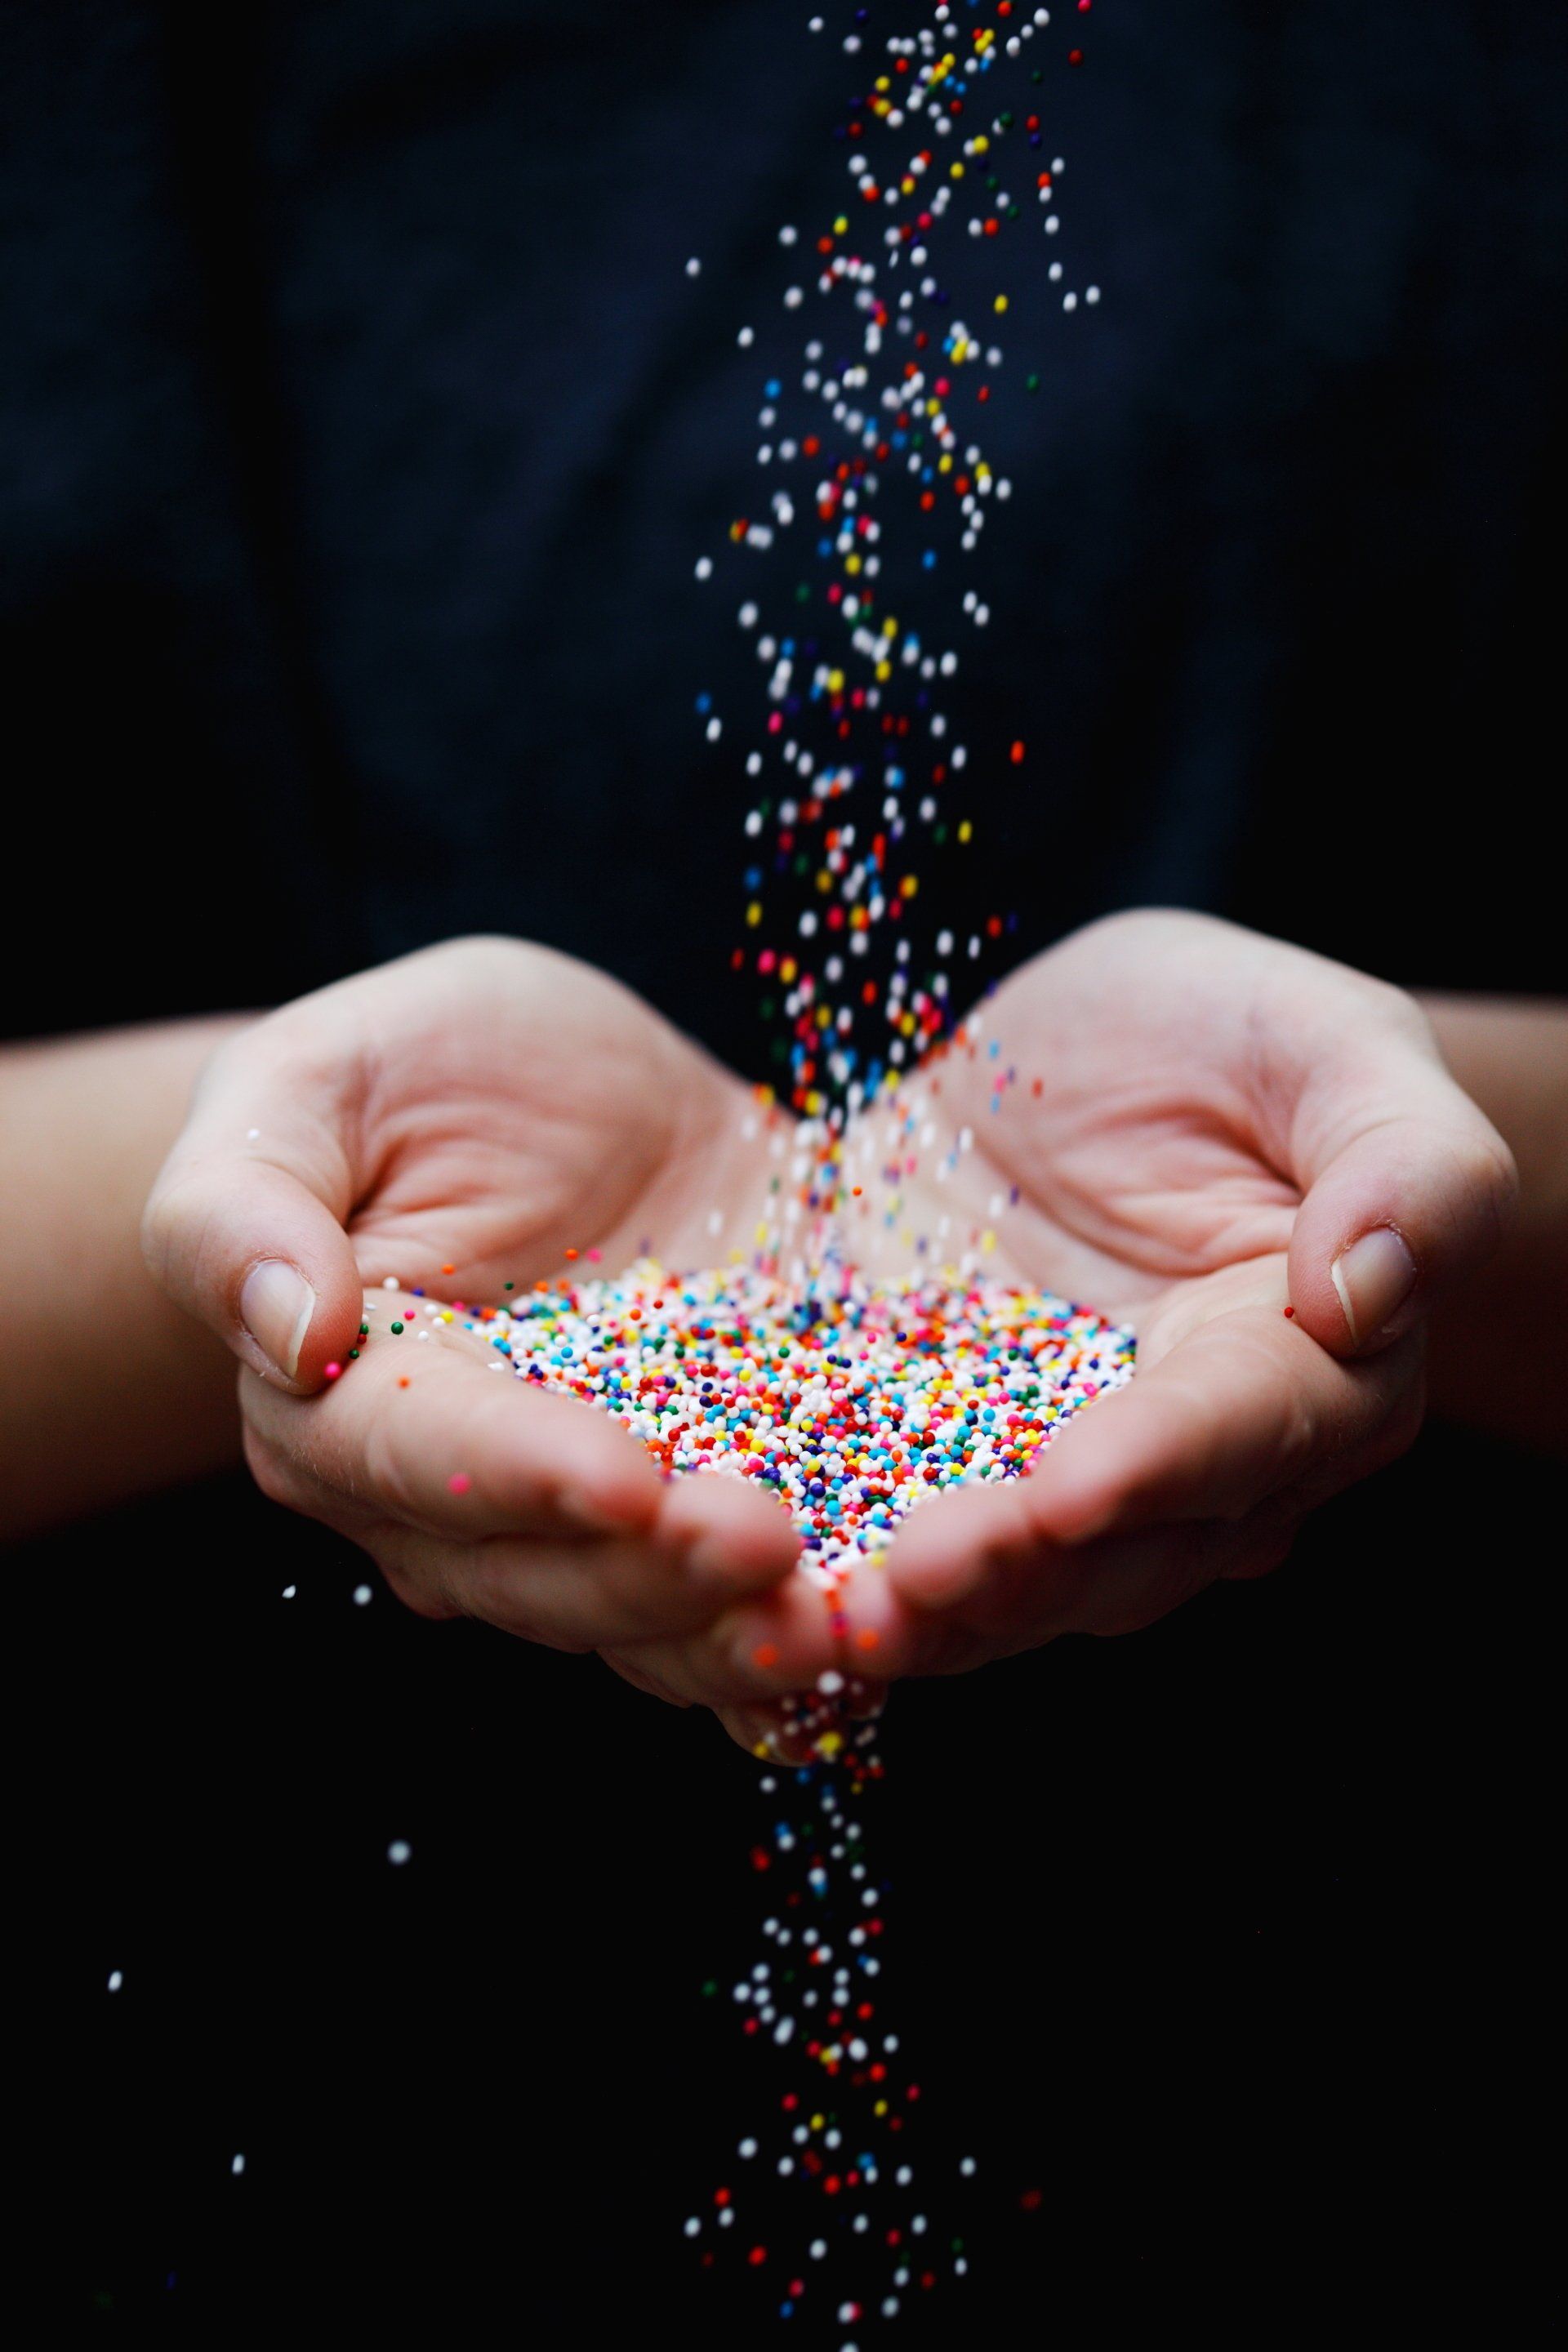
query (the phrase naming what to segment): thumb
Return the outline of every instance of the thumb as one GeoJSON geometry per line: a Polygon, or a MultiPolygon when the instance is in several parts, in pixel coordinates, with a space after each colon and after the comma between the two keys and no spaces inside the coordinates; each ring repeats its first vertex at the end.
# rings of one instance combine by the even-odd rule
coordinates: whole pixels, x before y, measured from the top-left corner
{"type": "Polygon", "coordinates": [[[362,1320],[363,1289],[344,1223],[354,1197],[352,1169],[333,1110],[342,1090],[321,1063],[290,1051],[287,1015],[278,1015],[221,1047],[198,1083],[187,1124],[153,1186],[142,1222],[142,1248],[153,1276],[174,1301],[219,1334],[246,1364],[297,1394],[320,1389],[330,1363],[344,1361],[362,1320]]]}
{"type": "Polygon", "coordinates": [[[1363,1036],[1346,1060],[1308,1082],[1298,1126],[1307,1131],[1300,1171],[1309,1189],[1295,1221],[1289,1254],[1289,1290],[1294,1316],[1312,1337],[1335,1355],[1371,1355],[1397,1337],[1425,1312],[1438,1291],[1484,1260],[1497,1245],[1513,1206],[1518,1182],[1511,1155],[1500,1136],[1445,1070],[1425,1022],[1405,1020],[1363,1036]]]}

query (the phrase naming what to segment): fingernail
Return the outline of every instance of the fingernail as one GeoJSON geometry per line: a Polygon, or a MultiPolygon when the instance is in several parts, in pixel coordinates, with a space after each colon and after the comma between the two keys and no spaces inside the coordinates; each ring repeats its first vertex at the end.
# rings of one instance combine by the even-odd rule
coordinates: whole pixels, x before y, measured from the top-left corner
{"type": "Polygon", "coordinates": [[[1363,1235],[1335,1260],[1330,1271],[1354,1344],[1360,1345],[1387,1324],[1408,1297],[1415,1285],[1418,1268],[1404,1238],[1390,1228],[1376,1228],[1363,1235]]]}
{"type": "Polygon", "coordinates": [[[297,1375],[300,1355],[316,1305],[316,1293],[296,1268],[283,1261],[261,1261],[251,1269],[245,1281],[239,1298],[240,1317],[247,1330],[278,1370],[291,1380],[297,1375]]]}

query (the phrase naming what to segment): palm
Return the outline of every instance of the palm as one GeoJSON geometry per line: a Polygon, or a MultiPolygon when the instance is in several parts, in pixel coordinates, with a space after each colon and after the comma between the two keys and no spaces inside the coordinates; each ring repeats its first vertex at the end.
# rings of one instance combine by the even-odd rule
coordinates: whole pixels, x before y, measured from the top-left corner
{"type": "MultiPolygon", "coordinates": [[[[1017,973],[986,1006],[978,1038],[949,1056],[934,1078],[948,1132],[972,1131],[974,1151],[960,1161],[954,1181],[970,1226],[996,1231],[999,1269],[1044,1284],[1137,1326],[1147,1344],[1158,1328],[1161,1305],[1194,1296],[1186,1286],[1285,1251],[1301,1192],[1285,1172],[1289,1139],[1256,1086],[1259,1006],[1233,966],[1215,976],[1212,950],[1182,923],[1146,919],[1083,932],[1017,973]]],[[[937,1190],[926,1180],[921,1199],[933,1204],[937,1190]]]]}
{"type": "Polygon", "coordinates": [[[766,1148],[744,1087],[609,980],[550,953],[501,941],[480,941],[390,969],[367,1013],[353,1056],[360,1090],[346,1223],[365,1280],[425,1285],[481,1299],[563,1269],[566,1252],[595,1250],[609,1273],[647,1249],[677,1263],[696,1263],[729,1244],[764,1192],[766,1148]]]}

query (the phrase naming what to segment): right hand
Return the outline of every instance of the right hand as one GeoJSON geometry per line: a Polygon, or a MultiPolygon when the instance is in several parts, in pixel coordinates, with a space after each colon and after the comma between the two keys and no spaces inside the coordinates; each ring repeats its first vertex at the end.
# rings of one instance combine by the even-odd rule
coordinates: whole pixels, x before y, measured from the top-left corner
{"type": "Polygon", "coordinates": [[[614,982],[560,955],[502,939],[474,939],[431,949],[297,1001],[223,1045],[199,1080],[186,1126],[153,1190],[143,1240],[153,1276],[176,1301],[223,1336],[239,1359],[247,1458],[267,1495],[341,1531],[373,1556],[400,1599],[430,1618],[470,1614],[554,1648],[605,1651],[626,1678],[677,1703],[762,1701],[812,1682],[834,1657],[827,1609],[796,1570],[798,1538],[777,1502],[731,1475],[659,1476],[646,1449],[607,1413],[516,1380],[481,1334],[416,1315],[415,1286],[431,1299],[492,1301],[587,1263],[590,1247],[613,1274],[647,1249],[670,1265],[710,1264],[749,1239],[769,1194],[768,1135],[745,1087],[614,982]]]}

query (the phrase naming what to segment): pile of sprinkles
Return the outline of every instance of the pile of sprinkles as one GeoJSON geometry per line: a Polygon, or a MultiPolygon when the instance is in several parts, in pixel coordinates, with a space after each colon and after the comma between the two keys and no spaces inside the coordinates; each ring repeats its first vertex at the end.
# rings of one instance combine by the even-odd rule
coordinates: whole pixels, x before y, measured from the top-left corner
{"type": "MultiPolygon", "coordinates": [[[[1067,159],[1050,152],[1044,121],[1052,83],[1086,61],[1080,41],[1092,0],[1066,0],[1067,35],[1052,31],[1052,11],[1016,0],[939,0],[903,9],[878,51],[863,5],[841,43],[859,83],[836,128],[850,190],[813,236],[785,223],[783,311],[809,324],[798,353],[766,327],[756,458],[764,487],[730,522],[722,577],[738,576],[738,625],[753,637],[765,680],[763,712],[749,720],[745,937],[731,962],[756,979],[788,1097],[796,1111],[814,1118],[873,1098],[883,1074],[912,1063],[951,1024],[951,970],[961,943],[930,898],[918,905],[926,847],[965,846],[974,820],[950,803],[970,757],[941,704],[961,666],[955,638],[989,623],[986,595],[962,577],[1013,489],[981,438],[989,404],[1004,385],[1008,330],[1040,346],[1048,309],[1067,317],[1099,306],[1100,288],[1068,283],[1060,196],[1067,159]],[[1009,247],[1024,269],[1009,289],[996,262],[1009,247]],[[1036,235],[1047,249],[1037,263],[1022,240],[1036,235]]],[[[962,950],[973,963],[1016,921],[996,910],[968,929],[962,950]]],[[[1027,742],[1004,729],[995,753],[1005,774],[1026,763],[1027,742]]],[[[710,742],[724,736],[727,718],[702,691],[696,709],[710,742]]],[[[1040,391],[1040,366],[1025,366],[1023,391],[1040,391]]],[[[697,579],[716,577],[715,557],[701,555],[697,579]]],[[[742,326],[740,346],[757,345],[757,329],[742,326]]]]}
{"type": "Polygon", "coordinates": [[[772,1488],[786,1502],[802,1534],[804,1565],[830,1597],[853,1559],[882,1550],[908,1509],[960,1481],[1018,1476],[1050,1434],[1080,1405],[1129,1377],[1132,1336],[1057,1297],[976,1279],[929,1274],[876,1286],[832,1258],[801,1286],[745,1267],[679,1277],[645,1260],[617,1280],[562,1281],[490,1315],[479,1328],[521,1378],[578,1396],[620,1418],[668,1472],[722,1470],[772,1488]]]}

